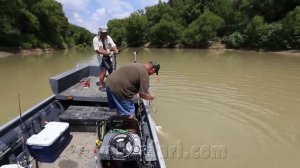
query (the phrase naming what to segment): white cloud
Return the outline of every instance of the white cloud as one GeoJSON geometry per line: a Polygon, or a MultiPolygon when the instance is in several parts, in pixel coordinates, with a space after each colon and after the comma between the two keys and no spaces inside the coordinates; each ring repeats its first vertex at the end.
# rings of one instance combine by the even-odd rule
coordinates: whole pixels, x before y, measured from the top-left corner
{"type": "Polygon", "coordinates": [[[92,14],[92,18],[96,20],[100,19],[105,16],[106,12],[106,9],[104,8],[100,8],[96,10],[95,13],[92,14]]]}
{"type": "MultiPolygon", "coordinates": [[[[64,11],[70,23],[83,27],[94,33],[98,32],[97,31],[99,26],[105,26],[110,19],[118,19],[128,17],[132,13],[140,9],[144,9],[145,7],[157,4],[160,0],[55,0],[59,2],[63,5],[64,11]]],[[[166,2],[169,0],[162,0],[162,2],[166,2]]]]}
{"type": "Polygon", "coordinates": [[[87,5],[88,5],[90,0],[55,0],[61,3],[62,5],[63,3],[63,8],[68,11],[77,11],[75,12],[83,11],[87,10],[87,5]]]}
{"type": "Polygon", "coordinates": [[[109,0],[111,1],[103,0],[98,0],[99,4],[103,7],[107,9],[107,14],[106,16],[111,19],[119,18],[123,18],[127,17],[134,11],[134,7],[127,1],[121,0],[109,0]]]}
{"type": "Polygon", "coordinates": [[[103,0],[97,0],[97,4],[100,8],[95,11],[92,15],[92,19],[90,21],[94,23],[89,23],[90,27],[88,29],[93,32],[96,33],[98,29],[99,26],[106,26],[109,19],[118,19],[128,17],[134,10],[133,6],[129,5],[131,4],[126,1],[118,0],[109,0],[111,1],[103,0]]]}
{"type": "Polygon", "coordinates": [[[78,13],[74,12],[72,15],[72,22],[77,23],[81,23],[79,24],[84,23],[84,21],[80,15],[78,13]]]}
{"type": "Polygon", "coordinates": [[[106,9],[104,8],[100,8],[96,10],[92,15],[91,20],[86,21],[90,23],[88,23],[86,24],[90,26],[89,29],[91,31],[94,33],[96,33],[98,29],[99,26],[104,26],[102,25],[107,23],[103,23],[106,18],[105,16],[106,14],[106,9]]]}
{"type": "Polygon", "coordinates": [[[90,0],[55,0],[59,2],[63,5],[63,7],[64,11],[70,23],[83,27],[85,27],[85,19],[82,14],[87,11],[89,11],[88,8],[88,2],[89,4],[90,0]]]}

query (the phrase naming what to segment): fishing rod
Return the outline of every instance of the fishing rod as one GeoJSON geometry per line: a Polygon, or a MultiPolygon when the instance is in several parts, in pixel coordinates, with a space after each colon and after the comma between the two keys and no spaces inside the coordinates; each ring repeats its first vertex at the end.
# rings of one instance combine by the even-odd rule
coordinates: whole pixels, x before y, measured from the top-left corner
{"type": "MultiPolygon", "coordinates": [[[[113,70],[115,71],[117,67],[117,55],[114,51],[110,51],[113,53],[109,54],[112,56],[109,56],[113,58],[113,70]]],[[[123,51],[126,47],[127,49],[127,46],[126,46],[122,47],[122,48],[118,50],[118,55],[121,51],[122,53],[122,49],[123,51]]]]}
{"type": "Polygon", "coordinates": [[[21,109],[20,96],[18,93],[18,100],[19,114],[19,120],[21,132],[22,144],[23,152],[25,150],[26,146],[25,145],[25,141],[24,130],[22,116],[21,109]]]}
{"type": "Polygon", "coordinates": [[[138,51],[134,51],[134,63],[138,62],[137,61],[137,55],[139,51],[137,50],[138,51]]]}
{"type": "Polygon", "coordinates": [[[21,106],[20,96],[18,93],[18,98],[19,114],[19,119],[21,132],[22,144],[22,148],[24,152],[24,159],[25,160],[21,161],[21,166],[23,166],[25,168],[30,168],[33,166],[30,163],[30,161],[28,155],[28,151],[27,151],[24,133],[24,129],[22,117],[21,106]]]}
{"type": "MultiPolygon", "coordinates": [[[[142,119],[141,118],[141,113],[140,100],[140,96],[141,95],[137,94],[137,98],[138,108],[138,118],[142,119]]],[[[137,63],[137,54],[140,52],[137,50],[133,52],[134,56],[134,63],[137,63]]]]}

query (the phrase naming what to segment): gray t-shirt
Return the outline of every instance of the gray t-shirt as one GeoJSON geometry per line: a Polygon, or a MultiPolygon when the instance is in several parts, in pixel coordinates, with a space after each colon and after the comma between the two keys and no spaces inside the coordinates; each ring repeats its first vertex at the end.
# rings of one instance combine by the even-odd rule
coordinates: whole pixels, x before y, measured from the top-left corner
{"type": "Polygon", "coordinates": [[[131,63],[125,65],[121,67],[116,71],[109,75],[107,81],[107,85],[111,90],[113,93],[119,96],[124,99],[128,99],[132,98],[135,94],[139,93],[146,94],[148,93],[149,85],[149,76],[147,71],[143,64],[135,63],[131,63]]]}

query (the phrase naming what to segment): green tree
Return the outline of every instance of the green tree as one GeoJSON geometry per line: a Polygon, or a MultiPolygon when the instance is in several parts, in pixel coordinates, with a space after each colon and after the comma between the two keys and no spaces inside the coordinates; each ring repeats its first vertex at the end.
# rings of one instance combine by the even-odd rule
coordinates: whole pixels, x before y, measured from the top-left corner
{"type": "Polygon", "coordinates": [[[63,12],[61,4],[55,1],[51,0],[42,0],[37,3],[33,5],[31,9],[33,13],[37,16],[40,22],[41,32],[40,31],[41,38],[47,42],[48,42],[53,45],[56,45],[56,47],[65,48],[65,44],[64,40],[67,34],[68,24],[69,26],[68,21],[63,12]]]}
{"type": "Polygon", "coordinates": [[[239,32],[234,32],[224,39],[224,41],[227,47],[232,48],[239,48],[244,46],[245,42],[245,36],[239,32]]]}
{"type": "Polygon", "coordinates": [[[176,17],[179,17],[175,20],[179,20],[180,22],[183,26],[187,26],[192,22],[198,18],[204,11],[205,3],[200,0],[170,0],[169,3],[171,7],[175,9],[176,13],[176,17]]]}
{"type": "Polygon", "coordinates": [[[255,16],[248,24],[244,32],[247,36],[247,41],[246,39],[247,47],[250,48],[256,48],[273,49],[277,49],[284,48],[284,43],[282,31],[282,25],[280,22],[276,22],[269,24],[265,22],[263,17],[261,16],[255,16]]]}
{"type": "Polygon", "coordinates": [[[20,47],[28,49],[38,47],[43,48],[56,47],[65,48],[69,46],[74,46],[76,42],[76,44],[90,44],[91,42],[92,34],[85,29],[81,28],[77,26],[73,29],[68,22],[67,18],[66,18],[62,9],[62,5],[54,0],[1,0],[0,5],[0,46],[9,46],[20,47]]]}
{"type": "Polygon", "coordinates": [[[0,45],[5,46],[16,46],[20,44],[21,32],[19,27],[19,23],[20,9],[24,9],[25,5],[22,1],[16,0],[12,0],[10,1],[6,0],[2,0],[0,4],[0,45]]]}
{"type": "Polygon", "coordinates": [[[205,10],[205,11],[198,19],[191,23],[188,27],[183,33],[183,38],[182,40],[183,44],[193,47],[204,47],[208,45],[208,41],[213,39],[217,34],[219,28],[223,26],[224,22],[224,20],[220,17],[216,15],[212,12],[209,10],[205,10]]]}
{"type": "Polygon", "coordinates": [[[298,5],[300,5],[299,0],[280,1],[278,0],[239,0],[240,2],[240,9],[249,17],[247,18],[252,18],[257,15],[263,16],[268,23],[280,20],[281,19],[286,15],[286,13],[292,10],[298,5]]]}
{"type": "Polygon", "coordinates": [[[261,38],[260,39],[262,45],[261,46],[267,49],[274,50],[278,49],[282,49],[286,48],[286,46],[283,33],[281,32],[283,31],[282,27],[282,23],[280,22],[272,22],[274,23],[266,24],[265,27],[265,31],[261,38]]]}
{"type": "Polygon", "coordinates": [[[297,6],[294,10],[288,13],[287,15],[283,20],[283,33],[288,42],[288,46],[286,47],[300,49],[300,6],[297,6]]]}
{"type": "Polygon", "coordinates": [[[245,30],[245,34],[248,36],[247,41],[246,41],[250,48],[251,47],[259,47],[260,45],[260,38],[264,32],[265,26],[264,22],[264,18],[261,16],[255,16],[248,24],[245,30]]]}
{"type": "Polygon", "coordinates": [[[150,41],[152,44],[153,45],[160,47],[160,46],[169,47],[173,46],[178,43],[180,38],[180,34],[183,28],[178,22],[174,21],[172,17],[170,15],[166,14],[165,13],[159,23],[152,27],[150,31],[150,35],[149,37],[150,41]]]}
{"type": "Polygon", "coordinates": [[[89,31],[84,28],[71,24],[70,23],[68,30],[69,30],[67,35],[66,42],[70,47],[74,47],[73,46],[82,44],[87,45],[91,45],[92,41],[91,39],[93,38],[93,34],[89,32],[89,31]]]}
{"type": "Polygon", "coordinates": [[[114,20],[110,20],[107,25],[108,25],[109,34],[114,40],[117,46],[122,46],[126,45],[126,31],[125,27],[126,21],[125,19],[112,19],[114,20]]]}
{"type": "Polygon", "coordinates": [[[147,26],[148,28],[148,23],[146,17],[138,13],[132,13],[126,21],[127,22],[125,26],[126,32],[126,38],[128,45],[133,47],[142,46],[145,42],[146,32],[148,32],[147,26]]]}
{"type": "Polygon", "coordinates": [[[167,14],[168,15],[176,17],[173,19],[176,19],[177,14],[176,12],[169,4],[165,3],[160,3],[158,4],[150,7],[146,7],[145,10],[146,11],[145,15],[148,20],[148,23],[149,27],[155,26],[154,25],[159,23],[162,17],[167,14]]]}

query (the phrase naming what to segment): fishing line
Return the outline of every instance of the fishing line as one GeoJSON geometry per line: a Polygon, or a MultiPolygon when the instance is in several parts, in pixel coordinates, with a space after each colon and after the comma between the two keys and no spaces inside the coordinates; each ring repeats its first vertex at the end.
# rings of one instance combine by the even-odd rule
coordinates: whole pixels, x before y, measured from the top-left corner
{"type": "Polygon", "coordinates": [[[167,133],[163,130],[162,126],[157,126],[155,122],[153,120],[153,123],[155,127],[156,131],[160,137],[168,141],[171,141],[173,138],[167,133]]]}

